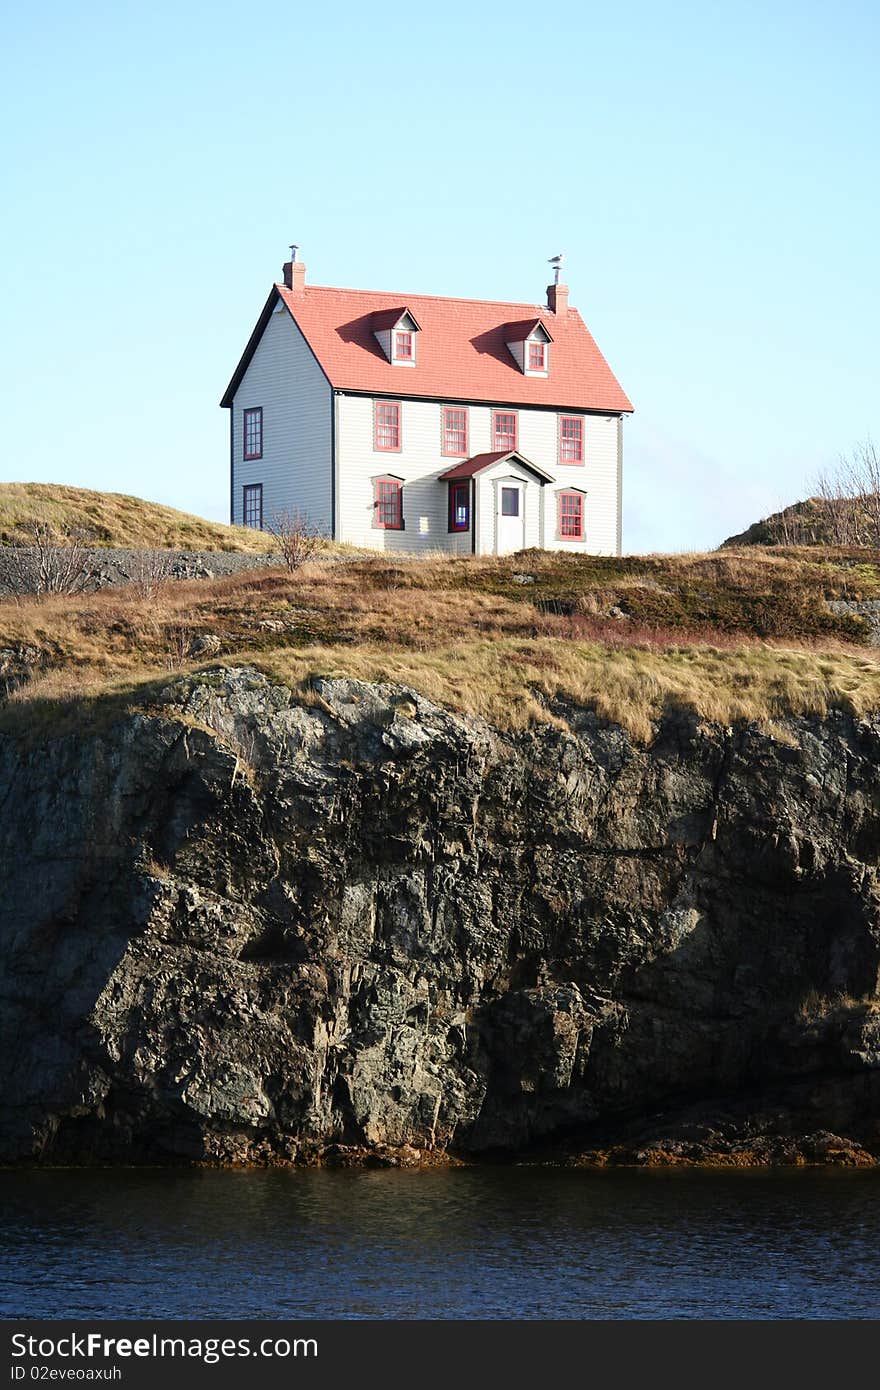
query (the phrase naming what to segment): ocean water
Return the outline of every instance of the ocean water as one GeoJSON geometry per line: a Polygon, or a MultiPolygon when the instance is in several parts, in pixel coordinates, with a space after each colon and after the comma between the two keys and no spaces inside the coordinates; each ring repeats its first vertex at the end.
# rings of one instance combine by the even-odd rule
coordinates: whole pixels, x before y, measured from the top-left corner
{"type": "Polygon", "coordinates": [[[0,1171],[0,1317],[149,1317],[575,1319],[692,1318],[875,1318],[880,1316],[880,1173],[835,1170],[603,1172],[501,1166],[448,1171],[194,1171],[141,1169],[0,1171]]]}

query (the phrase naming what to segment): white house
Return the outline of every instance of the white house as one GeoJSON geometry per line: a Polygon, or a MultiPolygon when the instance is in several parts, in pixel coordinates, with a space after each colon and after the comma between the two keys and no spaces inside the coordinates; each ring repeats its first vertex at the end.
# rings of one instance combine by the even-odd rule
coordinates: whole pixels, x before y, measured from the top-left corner
{"type": "Polygon", "coordinates": [[[622,417],[633,409],[561,283],[548,286],[546,306],[310,286],[302,261],[284,265],[283,282],[274,286],[220,404],[230,410],[232,523],[266,528],[277,513],[298,511],[330,537],[364,547],[405,552],[508,553],[530,546],[604,554],[621,553],[622,417]]]}

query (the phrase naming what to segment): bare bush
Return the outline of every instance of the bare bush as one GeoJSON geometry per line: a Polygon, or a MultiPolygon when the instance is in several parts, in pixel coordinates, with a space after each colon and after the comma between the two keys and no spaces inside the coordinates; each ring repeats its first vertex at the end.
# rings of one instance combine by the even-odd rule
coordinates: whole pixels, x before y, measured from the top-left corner
{"type": "Polygon", "coordinates": [[[56,529],[46,520],[38,518],[21,522],[18,533],[5,553],[4,580],[6,589],[16,598],[54,594],[75,594],[87,588],[92,580],[92,560],[86,537],[80,532],[67,527],[56,529]]]}
{"type": "Polygon", "coordinates": [[[817,481],[817,493],[823,504],[829,541],[838,545],[880,548],[880,454],[871,439],[855,444],[849,455],[842,455],[831,469],[820,472],[817,481]]]}
{"type": "Polygon", "coordinates": [[[144,598],[154,598],[164,583],[171,578],[174,560],[174,552],[158,549],[141,549],[136,554],[135,558],[128,568],[131,582],[139,595],[144,598]]]}
{"type": "Polygon", "coordinates": [[[859,499],[860,487],[854,479],[846,462],[842,459],[835,467],[820,474],[817,482],[818,494],[823,504],[827,538],[831,543],[843,546],[860,546],[868,543],[863,522],[863,517],[859,499]]]}
{"type": "Polygon", "coordinates": [[[863,510],[869,538],[867,543],[880,549],[880,455],[872,441],[869,439],[855,446],[848,460],[848,466],[858,492],[859,500],[863,510]]]}
{"type": "Polygon", "coordinates": [[[310,560],[320,548],[322,537],[321,530],[311,522],[307,514],[297,509],[291,511],[284,510],[273,514],[267,529],[276,541],[288,570],[294,572],[310,560]]]}
{"type": "Polygon", "coordinates": [[[781,504],[778,514],[773,523],[774,540],[778,543],[787,546],[798,546],[809,543],[813,538],[813,528],[809,527],[802,512],[795,507],[787,507],[781,504]]]}
{"type": "Polygon", "coordinates": [[[173,672],[181,669],[190,657],[190,648],[192,640],[192,631],[189,626],[182,624],[167,624],[164,628],[164,652],[166,669],[173,672]]]}

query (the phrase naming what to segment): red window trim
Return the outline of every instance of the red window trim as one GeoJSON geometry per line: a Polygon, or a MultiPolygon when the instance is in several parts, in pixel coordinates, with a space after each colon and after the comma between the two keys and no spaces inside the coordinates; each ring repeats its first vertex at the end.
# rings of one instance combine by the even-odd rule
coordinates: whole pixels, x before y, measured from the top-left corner
{"type": "Polygon", "coordinates": [[[242,419],[242,429],[243,457],[245,461],[261,459],[263,455],[263,407],[258,407],[244,409],[242,419]],[[257,451],[248,452],[248,424],[251,419],[258,419],[258,433],[259,445],[257,451]]]}
{"type": "Polygon", "coordinates": [[[561,465],[568,466],[583,466],[585,459],[584,416],[561,415],[559,421],[558,460],[561,465]],[[580,425],[580,457],[576,459],[565,458],[563,454],[563,430],[564,422],[573,421],[580,425]]]}
{"type": "Polygon", "coordinates": [[[513,444],[509,446],[509,449],[505,448],[505,452],[513,451],[518,448],[518,411],[505,409],[501,408],[493,409],[492,418],[492,430],[493,452],[499,452],[497,421],[499,415],[512,416],[514,423],[514,435],[513,444]]]}
{"type": "Polygon", "coordinates": [[[472,489],[470,480],[450,480],[449,485],[448,510],[448,532],[461,534],[468,532],[470,528],[472,500],[472,489]],[[466,520],[463,525],[456,521],[457,495],[463,493],[466,500],[466,520]]]}
{"type": "Polygon", "coordinates": [[[242,524],[253,529],[263,529],[263,483],[243,485],[242,500],[242,524]],[[248,510],[249,493],[257,495],[259,520],[256,526],[247,520],[248,510]]]}
{"type": "Polygon", "coordinates": [[[541,341],[529,340],[526,345],[527,347],[527,354],[528,370],[533,371],[539,371],[543,372],[547,370],[547,344],[541,341]],[[533,363],[531,359],[533,350],[540,351],[541,359],[539,364],[533,363]]]}
{"type": "Polygon", "coordinates": [[[584,541],[584,493],[574,490],[560,491],[557,495],[557,538],[564,541],[584,541]],[[578,531],[574,533],[563,530],[563,502],[568,499],[576,499],[578,503],[578,531]]]}
{"type": "Polygon", "coordinates": [[[405,530],[405,523],[403,515],[403,483],[401,479],[387,476],[373,478],[373,528],[378,529],[405,530]],[[380,505],[383,501],[382,494],[382,488],[394,489],[387,495],[395,498],[395,508],[392,520],[381,520],[380,505]]]}
{"type": "Polygon", "coordinates": [[[447,457],[468,457],[469,433],[469,411],[467,406],[443,405],[441,415],[441,455],[447,457]],[[464,448],[460,450],[452,450],[447,448],[447,436],[446,413],[451,410],[460,411],[464,416],[464,448]]]}
{"type": "Polygon", "coordinates": [[[374,404],[374,450],[380,452],[401,452],[402,446],[402,406],[400,401],[394,401],[375,399],[374,404]],[[386,408],[396,408],[397,414],[397,444],[380,443],[379,438],[380,420],[380,410],[386,408]]]}
{"type": "Polygon", "coordinates": [[[412,330],[394,330],[394,356],[396,360],[406,362],[415,362],[415,336],[412,330]],[[400,346],[401,339],[407,339],[409,352],[400,352],[400,346]]]}

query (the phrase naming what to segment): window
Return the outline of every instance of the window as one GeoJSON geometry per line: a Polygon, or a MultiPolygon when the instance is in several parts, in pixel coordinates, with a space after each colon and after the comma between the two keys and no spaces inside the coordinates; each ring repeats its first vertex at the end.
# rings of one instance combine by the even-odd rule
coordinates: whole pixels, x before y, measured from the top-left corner
{"type": "Polygon", "coordinates": [[[519,517],[520,513],[520,489],[516,487],[502,487],[501,492],[501,515],[511,517],[519,517]]]}
{"type": "Polygon", "coordinates": [[[245,410],[243,415],[244,455],[244,460],[258,459],[262,457],[262,407],[245,410]]]}
{"type": "Polygon", "coordinates": [[[396,479],[383,478],[374,480],[374,526],[380,529],[403,529],[402,502],[402,482],[396,479]]]}
{"type": "Polygon", "coordinates": [[[509,452],[515,450],[517,446],[517,417],[516,412],[495,411],[493,426],[493,450],[497,452],[509,452]]]}
{"type": "Polygon", "coordinates": [[[453,532],[459,532],[468,531],[470,526],[470,499],[471,485],[469,480],[449,482],[449,520],[448,531],[453,532]]]}
{"type": "Polygon", "coordinates": [[[254,529],[263,529],[263,484],[257,484],[253,485],[245,485],[243,489],[243,524],[254,529]]]}
{"type": "Polygon", "coordinates": [[[582,464],[584,459],[583,448],[583,419],[579,417],[573,417],[561,416],[560,421],[560,462],[582,464]]]}
{"type": "Polygon", "coordinates": [[[528,344],[528,364],[529,370],[535,370],[542,371],[546,369],[546,344],[542,342],[530,341],[528,344]]]}
{"type": "Polygon", "coordinates": [[[575,492],[561,492],[558,497],[558,520],[559,538],[564,539],[583,540],[583,494],[575,492]]]}
{"type": "Polygon", "coordinates": [[[379,451],[400,451],[401,445],[401,408],[400,403],[377,402],[375,404],[375,429],[374,448],[379,451]]]}
{"type": "Polygon", "coordinates": [[[397,331],[395,335],[395,355],[398,360],[407,361],[412,361],[414,356],[413,345],[413,333],[410,331],[397,331]]]}
{"type": "Polygon", "coordinates": [[[442,451],[444,455],[459,456],[467,457],[468,447],[468,415],[467,408],[444,406],[443,411],[443,432],[442,451]]]}

